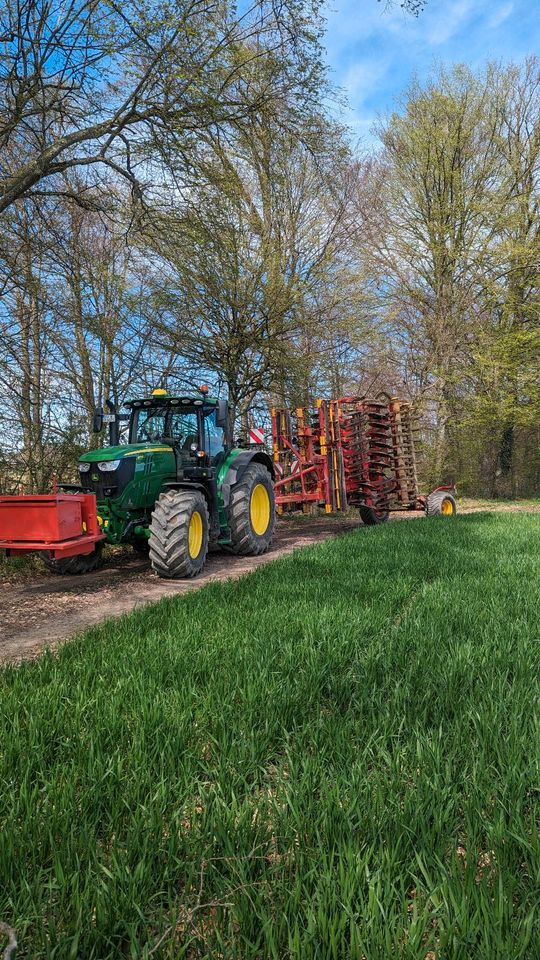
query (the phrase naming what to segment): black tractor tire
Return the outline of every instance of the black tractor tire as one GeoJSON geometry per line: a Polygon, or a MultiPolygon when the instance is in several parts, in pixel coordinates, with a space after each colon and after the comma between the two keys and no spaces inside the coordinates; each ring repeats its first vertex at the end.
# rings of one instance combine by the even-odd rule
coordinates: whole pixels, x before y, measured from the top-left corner
{"type": "Polygon", "coordinates": [[[389,511],[379,511],[372,507],[365,505],[360,505],[359,508],[360,515],[362,522],[366,525],[376,525],[388,521],[389,517],[389,511]]]}
{"type": "Polygon", "coordinates": [[[249,464],[238,482],[232,487],[228,514],[232,549],[236,555],[260,555],[270,548],[273,536],[276,516],[274,487],[270,472],[263,464],[255,462],[249,464]]]}
{"type": "Polygon", "coordinates": [[[440,516],[455,516],[457,512],[457,506],[455,498],[452,494],[446,491],[435,491],[427,497],[426,510],[427,517],[440,516]]]}
{"type": "Polygon", "coordinates": [[[161,494],[155,505],[150,525],[149,555],[152,568],[158,576],[168,579],[193,578],[203,569],[208,552],[209,530],[209,518],[207,504],[204,496],[200,491],[168,490],[161,494]]]}
{"type": "Polygon", "coordinates": [[[65,558],[55,559],[43,556],[43,561],[48,570],[59,575],[82,575],[92,572],[100,567],[103,563],[102,550],[102,544],[98,543],[95,549],[92,553],[79,555],[65,558]]]}

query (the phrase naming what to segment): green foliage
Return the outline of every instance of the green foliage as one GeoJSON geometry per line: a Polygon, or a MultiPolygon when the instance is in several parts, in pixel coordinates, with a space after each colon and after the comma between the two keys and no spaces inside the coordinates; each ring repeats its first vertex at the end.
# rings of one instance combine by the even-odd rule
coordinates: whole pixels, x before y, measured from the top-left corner
{"type": "Polygon", "coordinates": [[[539,478],[521,455],[525,447],[515,441],[520,430],[533,431],[540,418],[540,289],[538,244],[540,235],[540,75],[538,59],[531,57],[518,66],[491,64],[477,74],[462,65],[439,70],[424,84],[414,81],[404,95],[400,110],[382,125],[384,180],[379,189],[380,213],[373,229],[386,238],[375,258],[386,279],[381,300],[385,322],[397,337],[396,356],[406,382],[432,431],[431,462],[440,477],[459,460],[471,478],[478,463],[478,452],[484,468],[476,473],[478,488],[493,493],[502,476],[501,493],[532,493],[539,478]],[[478,451],[473,426],[486,434],[486,444],[478,451]]]}
{"type": "Polygon", "coordinates": [[[24,955],[34,958],[214,958],[311,960],[352,957],[460,960],[533,960],[539,953],[537,790],[537,698],[540,606],[539,517],[476,515],[363,530],[279,561],[239,581],[212,585],[103,626],[35,663],[1,673],[0,918],[16,927],[24,955]]]}

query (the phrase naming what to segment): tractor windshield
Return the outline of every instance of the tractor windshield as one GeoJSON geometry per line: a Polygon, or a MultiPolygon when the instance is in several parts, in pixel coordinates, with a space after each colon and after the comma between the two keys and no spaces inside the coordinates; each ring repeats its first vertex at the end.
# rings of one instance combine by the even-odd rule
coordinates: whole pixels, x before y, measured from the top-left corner
{"type": "Polygon", "coordinates": [[[159,442],[165,437],[172,437],[182,449],[189,450],[191,443],[199,443],[198,419],[196,411],[176,410],[171,410],[165,406],[157,406],[138,409],[134,413],[131,432],[131,443],[159,442]]]}
{"type": "Polygon", "coordinates": [[[166,408],[162,407],[150,407],[138,410],[135,414],[130,438],[132,443],[159,442],[166,432],[165,428],[166,420],[166,408]]]}
{"type": "Polygon", "coordinates": [[[179,449],[190,453],[193,443],[204,449],[212,462],[225,452],[225,437],[223,429],[216,424],[216,410],[201,410],[174,408],[162,405],[137,408],[133,411],[130,438],[130,443],[153,443],[160,442],[165,438],[172,438],[179,449]],[[199,431],[199,416],[202,423],[202,436],[199,431]]]}

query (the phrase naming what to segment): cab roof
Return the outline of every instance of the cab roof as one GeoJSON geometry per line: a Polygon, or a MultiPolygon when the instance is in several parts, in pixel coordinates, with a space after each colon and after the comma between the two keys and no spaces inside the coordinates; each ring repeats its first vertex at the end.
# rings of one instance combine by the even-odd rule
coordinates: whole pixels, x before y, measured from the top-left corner
{"type": "Polygon", "coordinates": [[[200,392],[192,394],[174,395],[162,390],[157,390],[152,392],[151,396],[137,398],[131,401],[126,402],[125,406],[131,408],[137,408],[163,405],[164,406],[195,406],[199,407],[203,406],[216,406],[218,402],[217,398],[210,397],[205,393],[200,392]]]}

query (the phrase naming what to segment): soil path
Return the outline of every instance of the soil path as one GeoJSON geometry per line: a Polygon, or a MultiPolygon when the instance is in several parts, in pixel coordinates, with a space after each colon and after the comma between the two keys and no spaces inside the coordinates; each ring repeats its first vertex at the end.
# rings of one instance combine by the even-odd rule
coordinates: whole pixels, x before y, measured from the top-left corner
{"type": "Polygon", "coordinates": [[[62,641],[106,619],[119,616],[145,604],[155,602],[165,596],[182,594],[199,588],[208,582],[237,578],[259,566],[300,548],[363,526],[354,519],[307,518],[299,521],[278,522],[272,549],[260,557],[235,557],[221,552],[210,555],[203,573],[194,580],[169,581],[160,579],[152,572],[147,561],[129,551],[110,555],[99,571],[82,576],[64,577],[45,575],[31,583],[0,585],[0,661],[16,661],[37,656],[46,647],[55,647],[62,641]]]}

